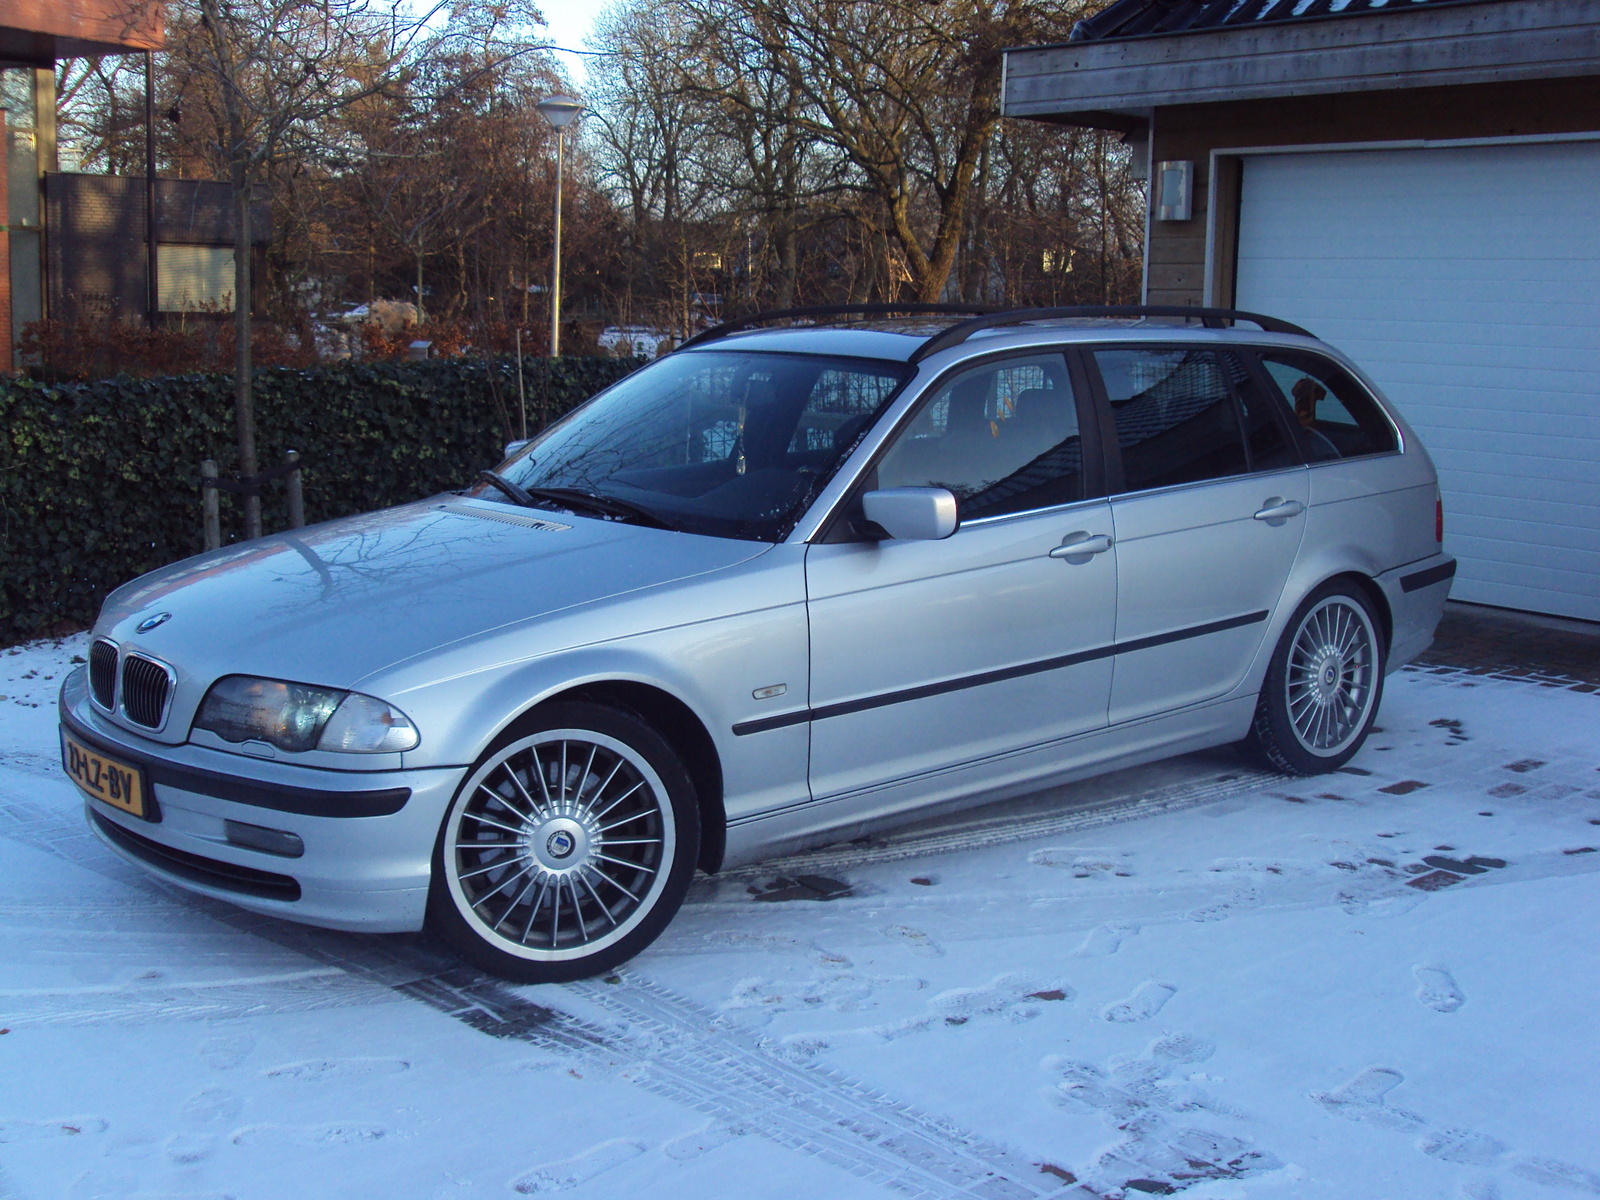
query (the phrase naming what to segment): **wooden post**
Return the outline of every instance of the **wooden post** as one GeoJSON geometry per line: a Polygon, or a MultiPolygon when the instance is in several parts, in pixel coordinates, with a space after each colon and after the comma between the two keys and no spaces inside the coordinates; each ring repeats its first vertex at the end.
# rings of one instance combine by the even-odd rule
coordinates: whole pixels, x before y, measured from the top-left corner
{"type": "Polygon", "coordinates": [[[291,528],[301,528],[305,525],[301,471],[298,464],[300,455],[294,449],[285,452],[285,461],[292,466],[286,477],[287,501],[291,528]]]}
{"type": "MultiPolygon", "coordinates": [[[[204,536],[204,548],[208,551],[220,549],[220,521],[218,489],[214,486],[207,486],[203,482],[202,489],[204,536]]],[[[215,460],[207,459],[202,464],[201,472],[203,481],[213,481],[218,478],[218,467],[215,460]]]]}
{"type": "Polygon", "coordinates": [[[524,442],[528,439],[526,407],[526,395],[523,370],[523,361],[521,339],[521,331],[520,326],[516,331],[516,356],[519,397],[520,426],[521,430],[520,437],[524,442]]]}

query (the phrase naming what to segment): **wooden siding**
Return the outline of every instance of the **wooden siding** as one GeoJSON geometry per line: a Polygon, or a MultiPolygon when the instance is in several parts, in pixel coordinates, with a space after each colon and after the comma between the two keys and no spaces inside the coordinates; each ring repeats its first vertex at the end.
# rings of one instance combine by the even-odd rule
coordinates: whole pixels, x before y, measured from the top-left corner
{"type": "Polygon", "coordinates": [[[163,44],[163,12],[161,0],[0,0],[0,53],[32,62],[65,57],[157,49],[163,44]]]}
{"type": "Polygon", "coordinates": [[[1592,3],[1569,0],[1497,0],[1493,2],[1361,10],[1254,26],[1249,24],[1192,32],[1086,41],[1007,51],[1004,111],[1008,116],[1065,119],[1099,110],[1130,113],[1179,104],[1230,102],[1307,95],[1482,84],[1518,79],[1592,75],[1600,70],[1600,26],[1592,3]]]}
{"type": "MultiPolygon", "coordinates": [[[[1414,89],[1161,108],[1154,113],[1152,161],[1189,160],[1195,163],[1193,217],[1187,222],[1150,221],[1146,301],[1153,304],[1232,303],[1232,262],[1237,246],[1232,212],[1225,208],[1219,221],[1212,295],[1205,295],[1206,240],[1212,206],[1211,153],[1215,150],[1284,146],[1511,137],[1600,131],[1600,77],[1429,89],[1414,89]]],[[[1224,206],[1237,205],[1237,187],[1224,180],[1221,192],[1224,206]]]]}

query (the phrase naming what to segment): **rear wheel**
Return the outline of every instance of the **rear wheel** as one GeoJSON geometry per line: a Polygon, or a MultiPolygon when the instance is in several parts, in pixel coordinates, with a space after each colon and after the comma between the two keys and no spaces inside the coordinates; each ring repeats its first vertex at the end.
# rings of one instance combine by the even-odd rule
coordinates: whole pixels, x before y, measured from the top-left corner
{"type": "Polygon", "coordinates": [[[429,909],[429,925],[464,958],[494,973],[523,982],[554,982],[590,976],[630,959],[657,937],[678,909],[694,869],[698,846],[698,812],[692,784],[676,755],[654,730],[631,714],[599,705],[574,702],[550,705],[481,757],[449,808],[436,846],[429,909]]]}
{"type": "Polygon", "coordinates": [[[1309,775],[1336,770],[1356,754],[1368,734],[1381,699],[1384,661],[1383,641],[1369,601],[1356,587],[1335,581],[1320,588],[1303,602],[1280,639],[1264,681],[1248,743],[1272,767],[1288,774],[1309,775]]]}

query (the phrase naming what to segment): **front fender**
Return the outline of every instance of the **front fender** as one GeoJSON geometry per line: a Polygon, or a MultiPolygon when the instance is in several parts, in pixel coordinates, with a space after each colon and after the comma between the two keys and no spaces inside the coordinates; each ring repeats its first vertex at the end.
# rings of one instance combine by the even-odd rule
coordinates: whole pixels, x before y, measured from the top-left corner
{"type": "MultiPolygon", "coordinates": [[[[801,547],[777,547],[757,562],[734,568],[713,586],[705,583],[693,589],[702,594],[671,597],[670,611],[687,615],[710,608],[726,614],[573,645],[580,621],[591,636],[611,625],[639,629],[638,612],[591,613],[538,630],[541,643],[569,641],[568,647],[530,655],[524,647],[497,640],[477,648],[482,667],[433,680],[372,682],[369,690],[396,704],[419,726],[423,744],[405,756],[406,766],[471,765],[513,721],[539,704],[586,686],[619,682],[655,687],[683,704],[705,728],[720,760],[729,819],[807,799],[808,727],[803,723],[740,736],[733,727],[807,706],[809,650],[801,547]]],[[[666,598],[657,597],[657,614],[667,611],[666,598]]],[[[630,608],[651,602],[643,597],[627,602],[630,608]]]]}

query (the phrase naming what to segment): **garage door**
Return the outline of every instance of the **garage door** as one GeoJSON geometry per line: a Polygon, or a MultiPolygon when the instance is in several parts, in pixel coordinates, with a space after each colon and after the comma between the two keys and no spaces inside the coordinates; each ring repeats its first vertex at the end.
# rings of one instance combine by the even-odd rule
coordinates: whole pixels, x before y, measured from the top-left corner
{"type": "Polygon", "coordinates": [[[1236,304],[1299,322],[1362,364],[1417,428],[1439,466],[1447,513],[1447,548],[1461,560],[1453,598],[1600,621],[1600,219],[1600,142],[1258,156],[1244,160],[1236,304]]]}

